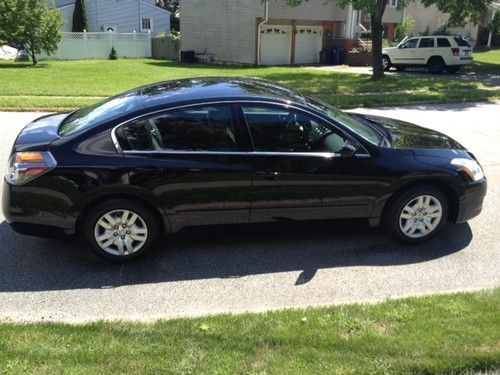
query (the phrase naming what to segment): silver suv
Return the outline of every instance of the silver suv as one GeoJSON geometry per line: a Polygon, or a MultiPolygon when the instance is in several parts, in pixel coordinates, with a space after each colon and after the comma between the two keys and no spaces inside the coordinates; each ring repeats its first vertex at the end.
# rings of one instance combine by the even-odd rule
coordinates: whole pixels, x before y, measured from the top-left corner
{"type": "Polygon", "coordinates": [[[432,74],[441,74],[445,70],[449,73],[456,73],[462,65],[472,64],[473,60],[472,53],[472,48],[468,41],[460,36],[439,36],[426,36],[406,38],[396,47],[383,49],[382,54],[383,54],[382,61],[384,70],[389,70],[392,66],[399,70],[403,70],[407,67],[414,66],[426,66],[432,74]]]}

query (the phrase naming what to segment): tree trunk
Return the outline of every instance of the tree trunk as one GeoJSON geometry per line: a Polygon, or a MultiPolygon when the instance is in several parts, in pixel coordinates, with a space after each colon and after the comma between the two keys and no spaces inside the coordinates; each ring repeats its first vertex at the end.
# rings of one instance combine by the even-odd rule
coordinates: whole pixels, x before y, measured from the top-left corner
{"type": "Polygon", "coordinates": [[[383,27],[382,18],[387,4],[387,0],[377,0],[377,5],[375,9],[370,13],[371,18],[372,50],[373,67],[373,71],[372,80],[378,80],[384,78],[384,72],[382,64],[382,49],[383,27]]]}
{"type": "Polygon", "coordinates": [[[32,60],[32,65],[35,66],[37,65],[38,61],[32,47],[31,46],[27,47],[29,48],[29,52],[31,56],[32,60]]]}

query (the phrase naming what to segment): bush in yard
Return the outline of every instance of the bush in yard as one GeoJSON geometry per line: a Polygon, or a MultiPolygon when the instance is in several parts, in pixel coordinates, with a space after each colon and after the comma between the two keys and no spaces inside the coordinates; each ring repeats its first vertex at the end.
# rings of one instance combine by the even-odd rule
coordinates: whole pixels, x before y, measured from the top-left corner
{"type": "Polygon", "coordinates": [[[73,16],[72,32],[78,32],[89,31],[85,2],[85,0],[76,0],[74,7],[73,16]]]}
{"type": "Polygon", "coordinates": [[[500,11],[496,11],[492,19],[488,25],[488,31],[492,33],[494,35],[500,35],[500,11]]]}
{"type": "Polygon", "coordinates": [[[111,52],[109,56],[109,59],[112,60],[117,60],[118,58],[117,53],[114,47],[112,47],[111,52]]]}
{"type": "Polygon", "coordinates": [[[20,44],[24,45],[32,60],[33,65],[37,64],[37,60],[36,55],[43,51],[49,55],[54,53],[57,49],[58,44],[61,40],[61,34],[60,29],[63,23],[62,15],[60,10],[49,6],[51,4],[46,0],[0,0],[0,39],[13,44],[20,44]]]}
{"type": "Polygon", "coordinates": [[[406,36],[411,36],[413,30],[415,26],[415,19],[410,16],[406,16],[402,22],[402,23],[397,26],[395,30],[397,40],[401,40],[406,36]]]}

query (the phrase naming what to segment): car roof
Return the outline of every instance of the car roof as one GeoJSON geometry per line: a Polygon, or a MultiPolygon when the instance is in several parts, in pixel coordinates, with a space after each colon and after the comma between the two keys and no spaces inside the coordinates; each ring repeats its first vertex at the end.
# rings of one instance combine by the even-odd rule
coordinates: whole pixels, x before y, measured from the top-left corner
{"type": "Polygon", "coordinates": [[[146,108],[168,105],[172,105],[189,102],[199,102],[216,100],[233,99],[243,100],[248,99],[263,99],[281,102],[292,102],[300,104],[306,104],[304,97],[299,93],[293,90],[277,85],[272,82],[260,79],[231,77],[211,77],[207,78],[196,78],[175,80],[162,82],[140,88],[136,90],[136,94],[141,96],[142,102],[146,108]]]}

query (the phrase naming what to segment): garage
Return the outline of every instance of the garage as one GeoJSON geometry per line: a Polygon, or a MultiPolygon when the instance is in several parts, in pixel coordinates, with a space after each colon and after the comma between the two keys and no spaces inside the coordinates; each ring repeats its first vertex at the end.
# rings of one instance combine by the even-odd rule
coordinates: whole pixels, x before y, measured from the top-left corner
{"type": "Polygon", "coordinates": [[[322,48],[322,40],[323,26],[297,26],[295,56],[295,64],[319,63],[319,54],[322,48]]]}
{"type": "Polygon", "coordinates": [[[292,33],[292,27],[287,25],[263,25],[261,31],[261,63],[264,65],[281,65],[290,64],[292,33]]]}

